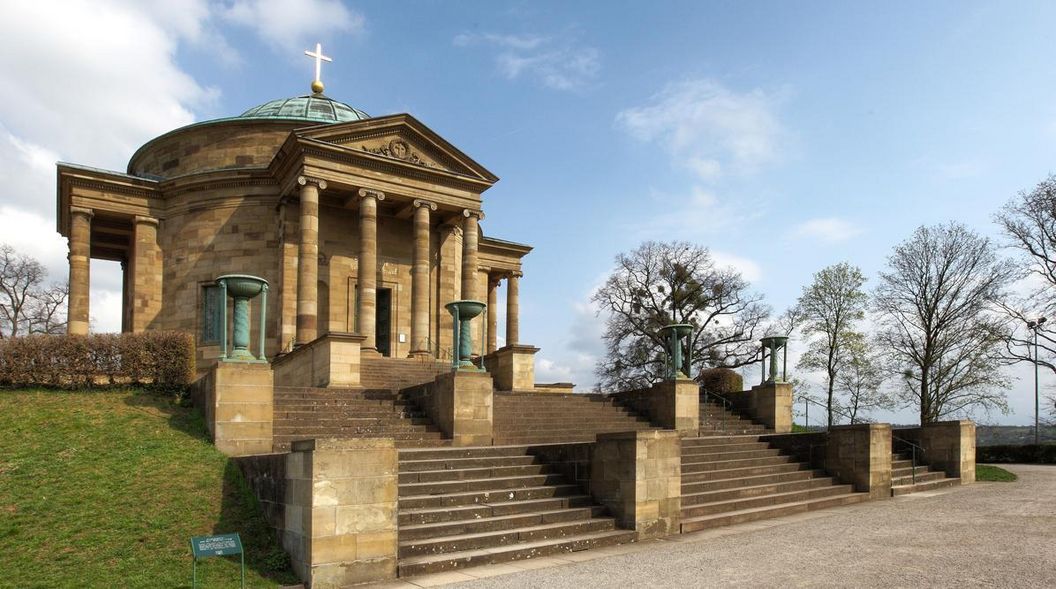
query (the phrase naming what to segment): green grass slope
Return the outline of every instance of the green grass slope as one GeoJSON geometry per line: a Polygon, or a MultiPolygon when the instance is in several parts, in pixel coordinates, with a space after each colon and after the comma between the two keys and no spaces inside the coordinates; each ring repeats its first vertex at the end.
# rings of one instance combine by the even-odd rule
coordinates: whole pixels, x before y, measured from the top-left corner
{"type": "MultiPolygon", "coordinates": [[[[87,587],[191,587],[190,536],[240,532],[246,551],[247,587],[275,587],[296,582],[282,551],[273,541],[257,505],[234,465],[208,442],[199,413],[172,405],[169,400],[132,390],[104,392],[0,391],[0,587],[34,588],[87,587]]],[[[200,587],[238,587],[239,561],[213,557],[200,566],[200,587]]]]}

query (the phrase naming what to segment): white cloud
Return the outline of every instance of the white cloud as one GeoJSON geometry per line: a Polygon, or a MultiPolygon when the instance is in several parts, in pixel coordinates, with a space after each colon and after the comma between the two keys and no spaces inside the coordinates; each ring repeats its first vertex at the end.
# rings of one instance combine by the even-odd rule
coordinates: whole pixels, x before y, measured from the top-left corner
{"type": "Polygon", "coordinates": [[[522,77],[531,77],[547,87],[559,90],[573,90],[581,87],[593,80],[600,70],[600,52],[593,47],[581,46],[569,41],[557,41],[552,38],[533,35],[504,35],[491,33],[473,34],[462,33],[454,37],[453,44],[460,47],[484,45],[498,48],[499,52],[494,59],[500,73],[508,79],[513,80],[522,77]]]}
{"type": "Polygon", "coordinates": [[[280,50],[292,52],[304,49],[310,41],[313,45],[319,36],[341,33],[354,35],[364,32],[365,19],[361,14],[348,8],[339,0],[236,0],[220,12],[227,21],[252,29],[267,42],[280,50]]]}
{"type": "Polygon", "coordinates": [[[711,254],[717,267],[722,268],[730,267],[738,271],[748,281],[752,283],[756,283],[760,281],[763,275],[761,267],[757,262],[745,257],[723,251],[711,250],[711,254]]]}
{"type": "Polygon", "coordinates": [[[693,186],[685,193],[669,193],[651,189],[650,194],[651,200],[659,204],[651,209],[659,212],[649,217],[636,217],[626,230],[641,240],[650,239],[677,239],[698,240],[705,235],[715,235],[730,231],[763,214],[766,209],[750,197],[736,199],[720,198],[712,191],[701,186],[693,186]]]}
{"type": "MultiPolygon", "coordinates": [[[[66,242],[55,230],[55,163],[57,159],[122,171],[134,150],[152,137],[194,121],[193,110],[215,99],[216,92],[199,84],[175,62],[179,45],[211,43],[217,38],[209,25],[210,5],[206,0],[189,0],[181,3],[122,0],[67,1],[56,7],[54,2],[7,2],[0,24],[0,143],[0,240],[41,261],[49,270],[49,280],[62,281],[67,277],[66,242]]],[[[92,274],[92,313],[96,329],[119,329],[120,273],[116,264],[102,264],[92,274]]]]}
{"type": "Polygon", "coordinates": [[[784,131],[774,111],[779,101],[761,90],[738,94],[713,80],[699,79],[671,84],[652,98],[649,104],[625,109],[617,114],[616,123],[637,139],[662,145],[676,163],[693,171],[703,180],[712,180],[728,168],[743,173],[752,172],[763,166],[780,160],[784,131]]]}
{"type": "Polygon", "coordinates": [[[810,239],[828,243],[835,243],[848,240],[862,233],[862,229],[850,222],[836,217],[810,219],[797,225],[790,232],[791,237],[797,239],[810,239]]]}

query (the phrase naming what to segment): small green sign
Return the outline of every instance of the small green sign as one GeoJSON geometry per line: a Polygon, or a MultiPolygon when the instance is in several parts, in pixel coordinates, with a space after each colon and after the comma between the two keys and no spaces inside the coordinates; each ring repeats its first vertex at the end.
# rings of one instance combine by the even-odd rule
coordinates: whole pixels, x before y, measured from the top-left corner
{"type": "Polygon", "coordinates": [[[197,587],[197,563],[199,559],[218,556],[241,555],[241,565],[242,587],[245,588],[245,570],[243,549],[239,535],[235,533],[210,536],[191,537],[191,545],[193,558],[192,569],[192,587],[197,587]]]}

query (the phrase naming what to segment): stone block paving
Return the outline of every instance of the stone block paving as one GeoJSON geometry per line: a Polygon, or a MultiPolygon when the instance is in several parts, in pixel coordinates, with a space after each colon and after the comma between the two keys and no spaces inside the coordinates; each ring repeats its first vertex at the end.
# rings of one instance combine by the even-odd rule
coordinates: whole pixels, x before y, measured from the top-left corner
{"type": "Polygon", "coordinates": [[[1056,583],[1056,466],[1011,465],[1006,467],[1021,477],[1014,483],[981,483],[913,494],[888,500],[872,501],[838,508],[671,537],[665,539],[398,580],[371,586],[401,588],[448,586],[469,589],[529,587],[565,588],[602,587],[1052,587],[1056,583]]]}

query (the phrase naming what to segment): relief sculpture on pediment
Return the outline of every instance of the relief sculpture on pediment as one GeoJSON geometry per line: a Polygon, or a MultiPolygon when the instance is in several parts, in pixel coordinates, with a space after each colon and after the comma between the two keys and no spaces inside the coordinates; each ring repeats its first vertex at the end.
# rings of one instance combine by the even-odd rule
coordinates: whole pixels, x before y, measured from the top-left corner
{"type": "Polygon", "coordinates": [[[424,158],[417,153],[413,151],[410,145],[402,139],[397,138],[391,140],[386,144],[372,147],[367,145],[361,145],[361,149],[366,152],[391,158],[400,160],[420,166],[437,169],[446,170],[446,168],[424,158]]]}

